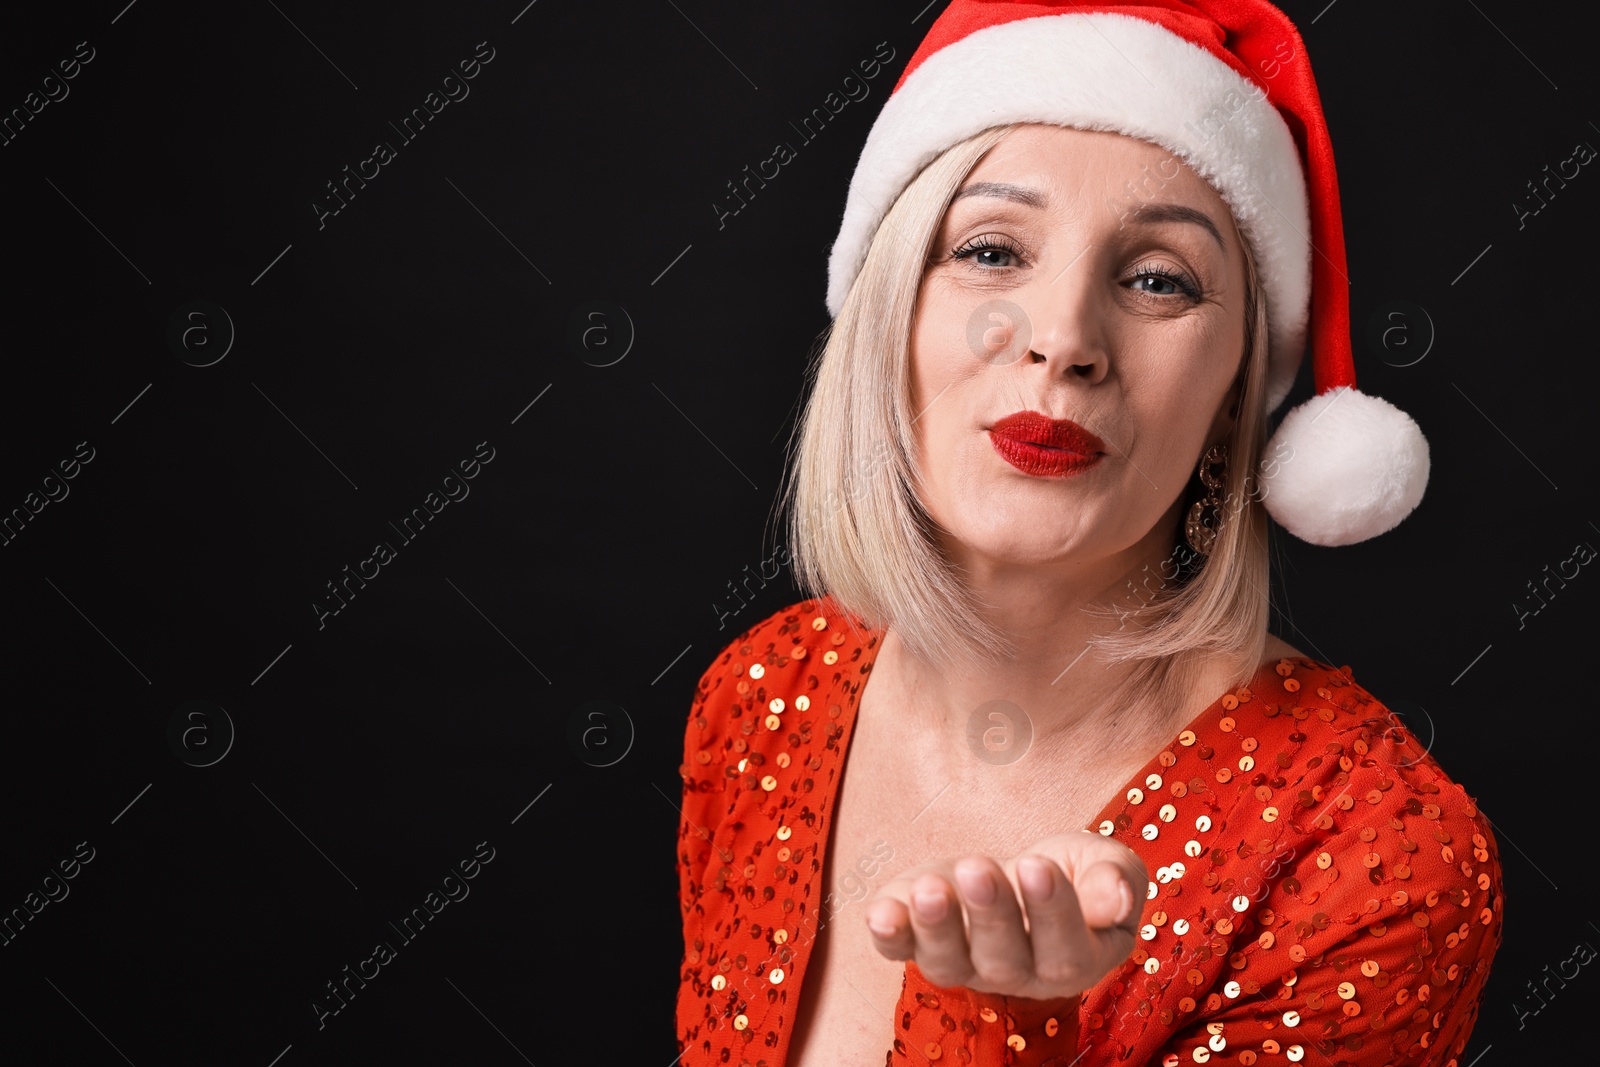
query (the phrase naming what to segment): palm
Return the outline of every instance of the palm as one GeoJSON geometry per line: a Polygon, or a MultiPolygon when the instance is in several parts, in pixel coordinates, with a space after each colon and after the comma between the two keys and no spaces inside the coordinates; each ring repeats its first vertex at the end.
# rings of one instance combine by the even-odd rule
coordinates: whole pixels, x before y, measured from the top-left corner
{"type": "Polygon", "coordinates": [[[1148,873],[1135,853],[1092,832],[1052,835],[1010,860],[974,857],[938,861],[907,870],[880,889],[867,908],[868,925],[878,951],[890,959],[915,961],[930,983],[943,986],[963,986],[983,992],[1040,999],[1063,999],[1083,992],[1128,957],[1134,947],[1140,901],[1148,884],[1148,873]]]}

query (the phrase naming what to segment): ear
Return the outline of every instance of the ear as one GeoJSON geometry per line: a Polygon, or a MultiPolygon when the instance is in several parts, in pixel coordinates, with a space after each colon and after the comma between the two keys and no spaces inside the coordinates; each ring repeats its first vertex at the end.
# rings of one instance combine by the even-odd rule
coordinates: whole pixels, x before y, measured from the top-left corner
{"type": "Polygon", "coordinates": [[[1213,422],[1207,439],[1214,442],[1225,440],[1231,436],[1241,410],[1243,389],[1243,379],[1237,376],[1228,393],[1224,396],[1213,422]]]}

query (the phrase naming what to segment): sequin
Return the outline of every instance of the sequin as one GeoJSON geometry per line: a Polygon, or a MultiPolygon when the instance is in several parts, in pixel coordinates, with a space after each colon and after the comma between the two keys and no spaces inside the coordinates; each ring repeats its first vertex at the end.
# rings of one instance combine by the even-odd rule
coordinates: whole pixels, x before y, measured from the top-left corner
{"type": "MultiPolygon", "coordinates": [[[[1220,697],[1151,757],[1086,825],[1134,850],[1151,871],[1134,954],[1078,999],[1031,1001],[934,986],[910,963],[879,1047],[861,1056],[899,1067],[946,1059],[967,1065],[1068,1063],[1096,1067],[1141,1063],[1319,1061],[1377,1064],[1458,1063],[1501,931],[1500,861],[1489,822],[1425,752],[1395,744],[1395,724],[1344,668],[1296,657],[1264,664],[1249,684],[1220,697]],[[1306,1039],[1282,1048],[1286,1034],[1306,1039]]],[[[808,601],[776,613],[730,643],[700,677],[685,733],[679,854],[685,942],[677,1013],[682,1067],[785,1064],[799,997],[811,992],[807,969],[828,884],[825,850],[858,701],[883,635],[858,624],[855,631],[828,601],[808,601]]]]}

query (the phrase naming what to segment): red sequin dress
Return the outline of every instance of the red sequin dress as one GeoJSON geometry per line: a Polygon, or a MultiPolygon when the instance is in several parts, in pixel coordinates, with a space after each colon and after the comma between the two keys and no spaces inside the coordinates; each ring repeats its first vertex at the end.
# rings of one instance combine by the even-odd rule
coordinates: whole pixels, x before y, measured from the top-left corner
{"type": "MultiPolygon", "coordinates": [[[[1396,720],[1343,669],[1297,658],[1263,665],[1249,686],[1221,696],[1154,756],[1088,827],[1129,845],[1153,873],[1135,952],[1083,995],[1057,1002],[934,987],[908,962],[898,1005],[883,1035],[886,1064],[1071,1065],[1235,1063],[1435,1064],[1458,1067],[1502,930],[1501,868],[1488,821],[1396,720]]],[[[682,1064],[782,1067],[786,1060],[824,888],[824,851],[857,703],[880,644],[881,633],[848,624],[831,599],[796,603],[752,627],[724,649],[700,680],[686,730],[679,863],[685,950],[676,1011],[682,1064]]]]}

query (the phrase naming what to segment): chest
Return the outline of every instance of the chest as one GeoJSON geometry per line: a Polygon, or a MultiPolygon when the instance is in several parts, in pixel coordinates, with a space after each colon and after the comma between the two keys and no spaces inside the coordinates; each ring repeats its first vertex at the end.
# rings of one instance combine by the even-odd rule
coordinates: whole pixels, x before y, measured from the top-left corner
{"type": "Polygon", "coordinates": [[[1062,760],[1059,755],[1005,766],[987,765],[982,774],[962,773],[962,759],[943,764],[938,748],[877,735],[864,708],[838,789],[822,872],[825,888],[787,1062],[797,1066],[879,1064],[894,1027],[892,1018],[901,989],[904,964],[879,955],[865,926],[867,904],[878,890],[906,870],[934,861],[980,854],[1002,859],[1018,855],[1043,837],[1089,826],[1094,816],[1142,765],[1143,758],[1062,760]]]}

